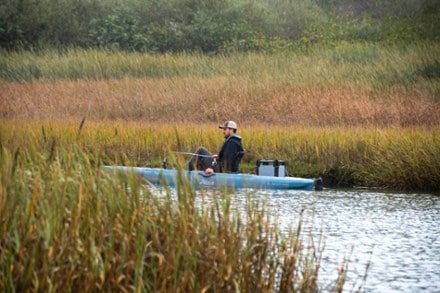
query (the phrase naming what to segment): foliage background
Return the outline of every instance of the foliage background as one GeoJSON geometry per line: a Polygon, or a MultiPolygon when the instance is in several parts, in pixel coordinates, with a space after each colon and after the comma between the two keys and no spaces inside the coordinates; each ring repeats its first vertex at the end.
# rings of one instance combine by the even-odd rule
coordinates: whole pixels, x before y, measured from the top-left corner
{"type": "Polygon", "coordinates": [[[423,40],[421,39],[440,40],[440,2],[435,0],[276,0],[117,0],[40,0],[0,0],[0,46],[7,49],[26,48],[37,48],[51,46],[78,46],[88,48],[94,47],[144,52],[164,52],[201,51],[207,53],[218,53],[231,51],[278,50],[299,46],[303,48],[316,43],[326,44],[341,41],[382,41],[389,42],[423,40]]]}

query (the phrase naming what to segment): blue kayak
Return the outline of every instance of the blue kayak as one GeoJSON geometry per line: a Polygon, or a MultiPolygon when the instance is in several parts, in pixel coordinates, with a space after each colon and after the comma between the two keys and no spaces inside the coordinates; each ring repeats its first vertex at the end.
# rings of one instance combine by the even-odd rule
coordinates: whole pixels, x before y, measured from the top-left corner
{"type": "MultiPolygon", "coordinates": [[[[285,177],[263,176],[250,174],[234,173],[216,173],[208,174],[202,171],[182,171],[182,175],[194,184],[196,188],[216,187],[241,188],[270,189],[282,189],[305,190],[314,190],[316,179],[309,179],[293,177],[285,177]]],[[[133,172],[141,176],[154,185],[167,184],[171,187],[175,187],[178,173],[177,169],[165,169],[141,167],[111,166],[105,166],[104,168],[109,171],[133,172]]]]}

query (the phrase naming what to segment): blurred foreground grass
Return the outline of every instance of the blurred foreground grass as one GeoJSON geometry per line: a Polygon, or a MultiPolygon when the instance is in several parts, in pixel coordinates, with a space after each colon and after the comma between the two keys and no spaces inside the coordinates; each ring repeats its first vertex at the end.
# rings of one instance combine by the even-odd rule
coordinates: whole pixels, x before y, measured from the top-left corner
{"type": "MultiPolygon", "coordinates": [[[[245,214],[231,208],[231,193],[196,193],[191,186],[181,178],[175,194],[165,188],[162,194],[147,188],[139,177],[132,174],[112,174],[103,172],[100,156],[105,154],[109,157],[120,155],[121,149],[127,160],[136,161],[130,141],[137,140],[140,146],[159,132],[132,127],[122,131],[115,125],[84,127],[84,132],[78,136],[78,129],[68,125],[36,125],[27,129],[17,123],[1,129],[0,164],[0,292],[25,291],[72,291],[199,292],[232,291],[255,292],[314,292],[323,289],[319,276],[323,246],[305,239],[300,223],[287,234],[281,234],[276,222],[269,217],[264,202],[255,201],[250,192],[245,214]],[[195,205],[196,196],[200,196],[202,205],[195,205]],[[148,135],[144,140],[132,135],[148,135]],[[93,145],[97,140],[108,144],[93,145]]],[[[344,286],[348,263],[344,261],[331,284],[325,284],[325,290],[341,292],[344,286]]]]}

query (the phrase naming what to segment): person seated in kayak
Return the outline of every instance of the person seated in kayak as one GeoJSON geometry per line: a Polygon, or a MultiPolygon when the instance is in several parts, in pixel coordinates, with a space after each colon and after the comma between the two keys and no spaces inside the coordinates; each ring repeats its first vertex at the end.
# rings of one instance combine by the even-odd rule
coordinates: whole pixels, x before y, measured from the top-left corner
{"type": "Polygon", "coordinates": [[[237,124],[233,121],[226,121],[223,125],[219,125],[219,128],[223,130],[225,141],[218,154],[219,155],[213,155],[205,147],[200,147],[191,158],[189,161],[188,166],[189,172],[195,169],[199,170],[203,170],[208,174],[216,172],[227,173],[238,173],[239,169],[239,165],[244,153],[241,141],[241,137],[237,134],[237,124]]]}

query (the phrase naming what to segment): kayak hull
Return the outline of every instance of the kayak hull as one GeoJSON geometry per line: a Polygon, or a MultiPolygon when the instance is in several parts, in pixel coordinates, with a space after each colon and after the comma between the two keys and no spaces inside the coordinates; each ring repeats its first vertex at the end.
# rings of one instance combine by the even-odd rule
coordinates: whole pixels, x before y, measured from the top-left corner
{"type": "MultiPolygon", "coordinates": [[[[312,179],[293,177],[284,177],[260,176],[251,174],[233,173],[219,173],[207,174],[202,171],[182,171],[182,176],[194,184],[196,188],[206,188],[210,187],[219,188],[223,187],[232,188],[276,189],[299,190],[314,190],[316,180],[312,179]]],[[[149,182],[155,185],[166,184],[172,187],[176,187],[178,171],[174,169],[165,169],[141,167],[113,166],[104,166],[107,171],[132,172],[143,177],[149,182]]]]}

